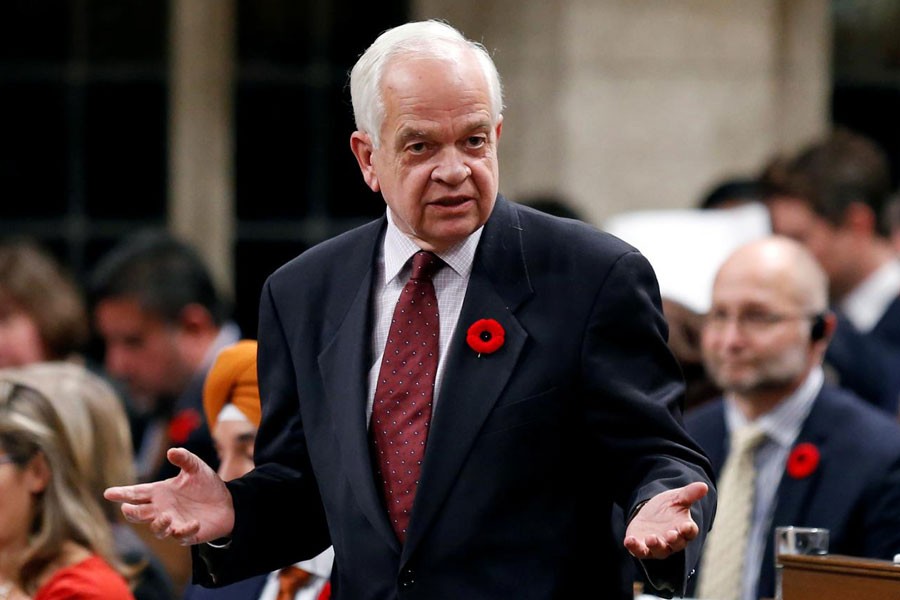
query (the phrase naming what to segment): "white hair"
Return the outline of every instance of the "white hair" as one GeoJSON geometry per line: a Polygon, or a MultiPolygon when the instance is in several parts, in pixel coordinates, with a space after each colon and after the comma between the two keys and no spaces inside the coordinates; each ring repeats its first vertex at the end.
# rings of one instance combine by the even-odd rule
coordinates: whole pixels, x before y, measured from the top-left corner
{"type": "Polygon", "coordinates": [[[502,88],[498,71],[486,48],[481,44],[467,39],[457,30],[445,22],[434,20],[429,20],[404,24],[383,32],[361,56],[351,70],[350,79],[351,98],[357,129],[369,135],[375,148],[379,147],[381,127],[385,116],[385,107],[381,83],[386,65],[395,57],[407,54],[431,55],[437,57],[445,57],[448,47],[465,48],[473,51],[488,83],[493,123],[497,122],[503,107],[502,88]]]}

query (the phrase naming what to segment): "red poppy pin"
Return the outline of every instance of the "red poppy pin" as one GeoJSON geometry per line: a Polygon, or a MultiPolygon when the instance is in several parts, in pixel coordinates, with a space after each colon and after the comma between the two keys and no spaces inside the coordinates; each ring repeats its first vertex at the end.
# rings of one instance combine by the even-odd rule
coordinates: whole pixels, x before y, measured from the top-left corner
{"type": "Polygon", "coordinates": [[[788,474],[795,479],[803,479],[814,473],[818,466],[820,461],[820,453],[817,447],[813,443],[804,442],[795,446],[788,457],[786,468],[788,474]]]}
{"type": "Polygon", "coordinates": [[[471,325],[468,330],[466,339],[467,343],[478,355],[495,353],[504,343],[505,337],[505,331],[498,321],[491,319],[480,319],[471,325]]]}
{"type": "Polygon", "coordinates": [[[173,416],[168,425],[168,437],[174,443],[180,445],[185,443],[192,432],[201,425],[201,418],[198,412],[193,409],[184,409],[173,416]]]}

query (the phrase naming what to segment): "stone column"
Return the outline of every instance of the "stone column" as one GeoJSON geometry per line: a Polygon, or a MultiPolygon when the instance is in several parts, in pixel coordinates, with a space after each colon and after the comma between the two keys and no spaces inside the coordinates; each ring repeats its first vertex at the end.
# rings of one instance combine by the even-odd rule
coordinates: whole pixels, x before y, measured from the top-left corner
{"type": "Polygon", "coordinates": [[[234,0],[171,0],[169,131],[169,227],[175,234],[196,246],[207,262],[218,285],[228,294],[233,285],[233,239],[235,215],[233,176],[233,99],[236,15],[234,0]]]}

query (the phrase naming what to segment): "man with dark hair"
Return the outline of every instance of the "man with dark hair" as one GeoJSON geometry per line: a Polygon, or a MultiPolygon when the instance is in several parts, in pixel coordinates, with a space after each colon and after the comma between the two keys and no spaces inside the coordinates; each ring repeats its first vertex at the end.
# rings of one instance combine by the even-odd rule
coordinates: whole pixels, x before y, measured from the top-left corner
{"type": "Polygon", "coordinates": [[[838,315],[838,326],[826,355],[826,365],[842,385],[890,413],[896,414],[900,397],[900,300],[900,265],[889,238],[889,229],[884,219],[884,207],[891,190],[889,166],[883,151],[872,141],[851,131],[839,129],[821,141],[811,145],[777,171],[770,180],[777,190],[768,200],[774,232],[800,241],[813,253],[828,275],[831,303],[838,315]]]}
{"type": "Polygon", "coordinates": [[[158,480],[177,473],[165,459],[165,451],[174,445],[187,447],[215,467],[216,459],[209,432],[202,417],[202,386],[205,375],[218,350],[240,338],[237,326],[227,320],[227,306],[219,294],[206,267],[194,249],[163,232],[143,232],[125,240],[102,259],[96,267],[89,284],[89,294],[94,323],[105,344],[105,369],[126,385],[132,407],[139,476],[141,480],[158,480]]]}

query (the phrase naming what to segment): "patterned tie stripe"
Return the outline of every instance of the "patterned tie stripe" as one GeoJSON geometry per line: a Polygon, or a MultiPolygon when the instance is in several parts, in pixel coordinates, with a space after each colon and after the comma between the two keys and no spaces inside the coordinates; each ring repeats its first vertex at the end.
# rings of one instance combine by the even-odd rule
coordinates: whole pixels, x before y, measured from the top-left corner
{"type": "Polygon", "coordinates": [[[431,417],[433,395],[439,352],[439,322],[438,307],[432,277],[443,264],[433,253],[421,251],[414,255],[411,276],[401,293],[394,311],[375,392],[371,428],[376,466],[390,520],[399,540],[404,541],[419,479],[431,417]]]}
{"type": "Polygon", "coordinates": [[[721,600],[741,600],[743,571],[755,493],[755,480],[754,451],[765,437],[764,432],[753,426],[746,426],[732,434],[732,445],[718,481],[718,505],[716,518],[705,545],[703,552],[697,597],[721,600]]]}

